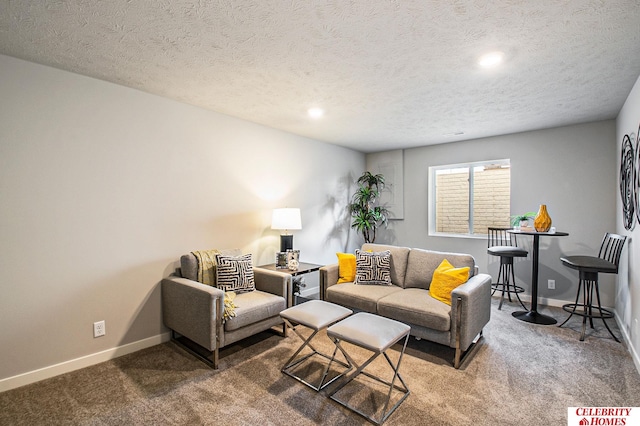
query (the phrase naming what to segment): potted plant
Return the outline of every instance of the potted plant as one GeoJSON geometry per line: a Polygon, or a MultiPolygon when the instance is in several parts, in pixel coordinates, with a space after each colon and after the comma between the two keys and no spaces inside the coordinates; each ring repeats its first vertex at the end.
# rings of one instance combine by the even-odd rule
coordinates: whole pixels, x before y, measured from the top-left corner
{"type": "Polygon", "coordinates": [[[358,188],[354,194],[348,207],[351,215],[353,219],[351,227],[362,233],[366,243],[371,243],[375,242],[378,227],[383,224],[386,226],[388,222],[388,211],[385,206],[375,205],[385,184],[384,176],[381,174],[374,175],[367,171],[357,180],[358,188]]]}
{"type": "Polygon", "coordinates": [[[517,215],[512,215],[511,218],[511,225],[514,227],[528,227],[529,223],[529,219],[531,219],[535,218],[536,214],[535,212],[526,212],[528,213],[517,215]]]}

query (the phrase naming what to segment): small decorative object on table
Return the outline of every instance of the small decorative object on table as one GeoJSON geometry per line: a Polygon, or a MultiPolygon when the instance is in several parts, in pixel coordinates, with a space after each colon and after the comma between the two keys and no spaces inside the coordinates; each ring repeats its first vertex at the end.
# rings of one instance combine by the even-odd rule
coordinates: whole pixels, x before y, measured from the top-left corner
{"type": "Polygon", "coordinates": [[[537,214],[534,212],[528,212],[523,214],[517,215],[511,215],[511,225],[517,230],[525,230],[529,228],[529,220],[534,218],[537,214]]]}
{"type": "Polygon", "coordinates": [[[541,204],[538,212],[534,219],[534,226],[537,232],[545,232],[549,231],[550,227],[551,227],[552,221],[547,211],[547,205],[541,204]]]}
{"type": "Polygon", "coordinates": [[[300,251],[298,250],[290,250],[290,249],[286,251],[287,265],[288,269],[294,271],[298,269],[299,263],[299,257],[300,251]]]}
{"type": "Polygon", "coordinates": [[[287,252],[277,252],[276,255],[276,268],[279,269],[288,269],[287,252]]]}

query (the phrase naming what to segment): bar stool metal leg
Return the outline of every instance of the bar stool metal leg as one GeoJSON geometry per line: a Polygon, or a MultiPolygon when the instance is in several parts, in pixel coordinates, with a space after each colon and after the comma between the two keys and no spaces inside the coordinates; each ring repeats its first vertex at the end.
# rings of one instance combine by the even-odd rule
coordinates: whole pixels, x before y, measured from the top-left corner
{"type": "Polygon", "coordinates": [[[501,256],[500,261],[501,262],[496,283],[492,284],[492,295],[497,291],[501,291],[501,295],[498,310],[501,310],[504,300],[506,294],[510,303],[512,301],[511,293],[515,294],[518,301],[525,310],[528,310],[520,298],[518,294],[524,292],[524,288],[516,285],[513,263],[513,257],[501,256]]]}
{"type": "Polygon", "coordinates": [[[561,307],[570,314],[559,327],[561,327],[568,322],[573,315],[577,315],[582,316],[582,328],[580,337],[580,341],[584,341],[586,336],[586,331],[587,319],[591,328],[594,329],[593,318],[602,319],[607,330],[616,342],[620,342],[607,324],[606,319],[614,318],[614,314],[608,309],[602,308],[600,299],[597,275],[593,276],[581,272],[575,303],[566,304],[561,307]],[[594,291],[596,298],[597,304],[596,308],[598,312],[594,313],[594,308],[593,304],[594,300],[594,291]],[[582,294],[582,303],[579,303],[581,292],[582,294]],[[582,307],[581,311],[577,309],[582,307]]]}

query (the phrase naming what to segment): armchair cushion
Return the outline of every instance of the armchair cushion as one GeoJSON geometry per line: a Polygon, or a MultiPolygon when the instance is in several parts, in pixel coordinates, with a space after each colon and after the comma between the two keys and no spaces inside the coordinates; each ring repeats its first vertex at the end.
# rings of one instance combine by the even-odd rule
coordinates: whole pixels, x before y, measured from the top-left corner
{"type": "Polygon", "coordinates": [[[251,254],[239,256],[229,256],[216,254],[216,287],[226,291],[233,291],[239,293],[251,291],[255,290],[255,282],[251,254]]]}
{"type": "Polygon", "coordinates": [[[236,307],[235,311],[236,316],[227,320],[224,325],[224,330],[228,332],[236,330],[248,325],[253,324],[265,319],[278,316],[280,312],[286,308],[286,302],[285,298],[257,290],[255,291],[237,294],[234,300],[236,307]]]}

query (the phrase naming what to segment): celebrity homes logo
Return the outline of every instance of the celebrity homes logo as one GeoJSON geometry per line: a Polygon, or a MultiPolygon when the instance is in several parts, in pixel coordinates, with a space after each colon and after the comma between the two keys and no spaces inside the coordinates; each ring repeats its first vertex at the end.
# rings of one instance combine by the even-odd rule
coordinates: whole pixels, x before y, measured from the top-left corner
{"type": "Polygon", "coordinates": [[[636,407],[568,407],[568,426],[623,426],[640,425],[640,408],[636,407]]]}

